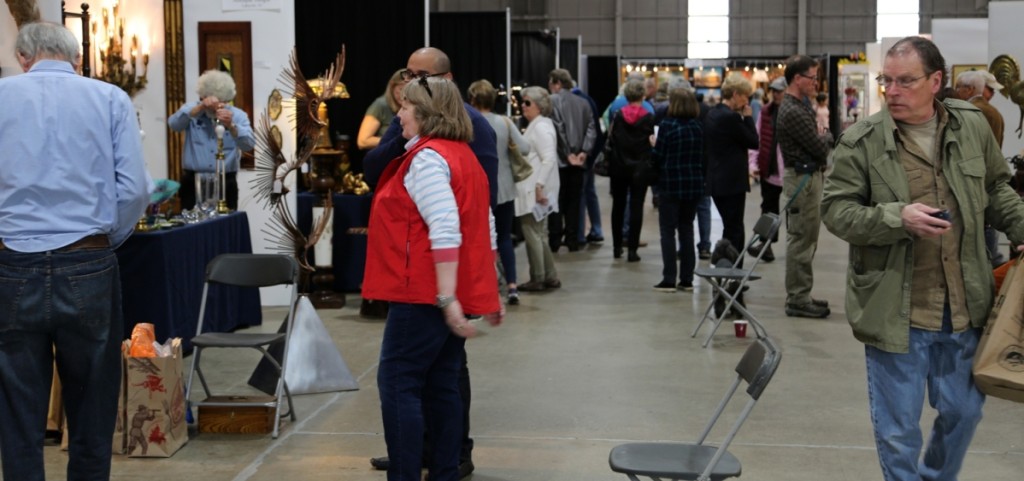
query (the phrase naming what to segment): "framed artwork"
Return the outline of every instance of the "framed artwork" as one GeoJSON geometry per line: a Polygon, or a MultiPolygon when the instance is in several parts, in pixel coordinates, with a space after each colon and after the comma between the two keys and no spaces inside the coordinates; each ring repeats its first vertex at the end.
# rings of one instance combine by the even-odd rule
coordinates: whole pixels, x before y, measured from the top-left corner
{"type": "Polygon", "coordinates": [[[974,70],[981,71],[987,71],[987,65],[983,64],[962,64],[958,65],[953,65],[951,68],[951,86],[955,87],[957,78],[961,73],[974,70]]]}
{"type": "Polygon", "coordinates": [[[691,70],[693,74],[693,83],[695,87],[717,88],[721,86],[724,78],[724,67],[702,67],[704,68],[693,69],[691,70]]]}
{"type": "MultiPolygon", "coordinates": [[[[246,112],[250,122],[254,123],[254,109],[252,79],[252,47],[250,22],[198,22],[199,68],[200,72],[214,69],[226,72],[232,76],[236,85],[236,95],[232,105],[246,112]]],[[[254,169],[254,158],[252,152],[242,155],[240,168],[254,169]]]]}

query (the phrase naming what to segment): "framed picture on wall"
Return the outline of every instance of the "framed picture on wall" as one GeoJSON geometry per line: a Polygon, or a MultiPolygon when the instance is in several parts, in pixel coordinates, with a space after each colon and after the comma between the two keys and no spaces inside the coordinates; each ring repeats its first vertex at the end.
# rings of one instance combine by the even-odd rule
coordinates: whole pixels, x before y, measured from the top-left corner
{"type": "MultiPolygon", "coordinates": [[[[200,72],[214,69],[230,73],[236,85],[236,95],[232,104],[246,113],[251,123],[255,124],[252,80],[252,47],[250,22],[198,22],[199,68],[200,72]]],[[[242,155],[240,167],[248,169],[254,168],[254,159],[252,151],[242,155]]]]}
{"type": "Polygon", "coordinates": [[[692,70],[694,82],[693,82],[694,86],[699,87],[716,88],[721,86],[724,78],[724,67],[704,67],[702,68],[694,69],[692,70]]]}
{"type": "Polygon", "coordinates": [[[984,64],[962,64],[958,65],[953,65],[951,68],[951,86],[955,87],[957,78],[961,73],[974,70],[981,71],[987,71],[987,66],[984,64]]]}

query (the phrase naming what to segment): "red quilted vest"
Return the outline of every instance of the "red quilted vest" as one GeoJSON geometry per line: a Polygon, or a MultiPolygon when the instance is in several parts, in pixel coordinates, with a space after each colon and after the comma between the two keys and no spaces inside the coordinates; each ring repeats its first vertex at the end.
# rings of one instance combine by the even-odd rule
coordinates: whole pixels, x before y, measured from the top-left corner
{"type": "Polygon", "coordinates": [[[368,231],[367,253],[362,293],[363,298],[415,304],[435,304],[437,294],[436,275],[428,227],[404,185],[404,178],[416,153],[428,147],[439,153],[447,162],[451,172],[451,186],[458,206],[462,238],[459,254],[456,295],[466,313],[483,314],[497,312],[499,307],[494,253],[491,248],[489,220],[489,189],[486,175],[467,143],[433,138],[421,138],[419,142],[388,166],[381,175],[373,200],[368,231]]]}

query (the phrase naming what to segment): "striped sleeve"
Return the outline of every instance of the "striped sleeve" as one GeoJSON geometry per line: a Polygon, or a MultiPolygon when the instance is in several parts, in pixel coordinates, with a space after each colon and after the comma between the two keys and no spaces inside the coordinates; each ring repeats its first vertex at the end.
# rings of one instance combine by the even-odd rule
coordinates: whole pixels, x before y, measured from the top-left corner
{"type": "Polygon", "coordinates": [[[451,172],[447,162],[433,149],[425,148],[416,154],[404,179],[404,184],[418,210],[428,226],[429,235],[436,262],[453,261],[458,259],[458,248],[462,242],[457,204],[450,184],[451,172]]]}

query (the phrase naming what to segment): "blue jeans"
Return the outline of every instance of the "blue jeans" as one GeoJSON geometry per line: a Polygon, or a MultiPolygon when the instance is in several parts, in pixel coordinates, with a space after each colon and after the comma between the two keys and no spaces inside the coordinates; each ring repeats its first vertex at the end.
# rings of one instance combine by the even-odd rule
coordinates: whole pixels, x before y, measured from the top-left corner
{"type": "Polygon", "coordinates": [[[697,206],[698,229],[699,235],[698,250],[707,251],[711,251],[711,243],[710,239],[711,233],[711,200],[710,196],[703,196],[697,206]]]}
{"type": "Polygon", "coordinates": [[[909,353],[889,353],[867,345],[866,356],[869,402],[879,461],[886,481],[955,481],[976,428],[981,419],[984,396],[974,385],[971,368],[981,331],[973,328],[957,333],[952,332],[947,305],[942,333],[910,328],[909,353]],[[930,406],[938,411],[923,458],[919,459],[922,448],[922,434],[919,426],[924,396],[927,391],[930,406]]]}
{"type": "Polygon", "coordinates": [[[662,282],[676,285],[676,277],[678,273],[678,281],[685,284],[692,284],[696,258],[694,248],[694,239],[693,224],[697,203],[691,199],[682,199],[664,194],[660,196],[658,211],[662,259],[663,263],[662,282]],[[679,246],[681,255],[677,261],[676,250],[677,242],[679,246]],[[679,234],[677,241],[676,234],[677,230],[679,234]]]}
{"type": "Polygon", "coordinates": [[[390,463],[388,481],[420,481],[423,451],[424,430],[429,432],[432,445],[431,458],[429,462],[430,481],[456,481],[458,477],[459,454],[463,436],[463,412],[459,386],[459,378],[464,358],[464,339],[451,334],[440,310],[433,306],[420,304],[391,303],[383,337],[378,374],[378,383],[385,437],[390,463]]]}
{"type": "Polygon", "coordinates": [[[601,219],[600,208],[595,186],[595,175],[592,167],[585,170],[580,208],[580,215],[578,231],[578,241],[582,244],[586,242],[586,234],[585,223],[589,217],[591,228],[589,234],[600,237],[604,237],[601,225],[601,219]]]}
{"type": "Polygon", "coordinates": [[[120,280],[116,255],[109,249],[21,253],[0,249],[0,352],[0,447],[4,480],[44,481],[43,445],[54,359],[63,385],[63,396],[69,431],[68,480],[108,480],[110,475],[111,455],[121,368],[120,344],[124,333],[121,308],[120,280]]]}

